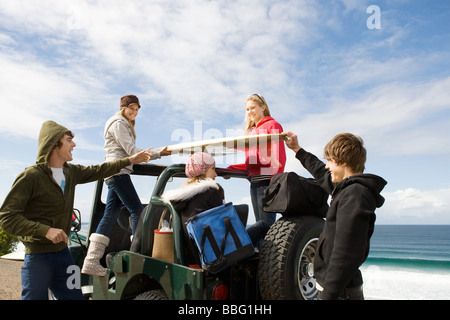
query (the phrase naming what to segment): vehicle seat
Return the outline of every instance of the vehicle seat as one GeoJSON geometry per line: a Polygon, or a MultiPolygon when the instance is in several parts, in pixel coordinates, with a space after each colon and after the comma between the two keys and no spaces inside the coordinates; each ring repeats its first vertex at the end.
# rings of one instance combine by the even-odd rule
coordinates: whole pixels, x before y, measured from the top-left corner
{"type": "Polygon", "coordinates": [[[111,242],[105,250],[105,254],[101,261],[102,264],[108,266],[116,253],[123,250],[129,250],[132,243],[131,238],[132,233],[131,228],[131,223],[130,219],[131,215],[127,208],[123,206],[120,211],[120,213],[116,223],[113,228],[111,233],[109,237],[111,242]]]}
{"type": "MultiPolygon", "coordinates": [[[[142,228],[144,216],[147,209],[147,205],[143,211],[137,224],[135,234],[133,238],[129,247],[129,251],[137,253],[141,253],[142,239],[142,228]]],[[[149,234],[149,243],[148,247],[150,251],[148,254],[151,256],[151,252],[153,245],[154,229],[157,229],[164,207],[158,207],[151,219],[149,226],[150,231],[149,234]]],[[[247,223],[248,218],[249,206],[246,204],[240,204],[238,205],[234,205],[236,211],[245,228],[247,223]]],[[[124,221],[126,220],[128,209],[127,211],[125,207],[126,212],[124,211],[122,216],[120,220],[118,218],[118,224],[121,224],[122,229],[126,229],[126,224],[124,221]]],[[[108,255],[111,256],[107,259],[108,265],[112,259],[115,252],[108,255]]],[[[131,234],[131,227],[130,229],[130,236],[131,234]]],[[[172,212],[175,212],[174,208],[172,212]]],[[[128,249],[124,248],[120,250],[128,249]]],[[[129,212],[128,215],[129,218],[129,212]]]]}
{"type": "Polygon", "coordinates": [[[244,227],[246,227],[248,218],[249,206],[246,204],[237,204],[239,205],[234,205],[234,207],[244,227]]]}
{"type": "MultiPolygon", "coordinates": [[[[141,253],[142,241],[142,233],[143,221],[145,213],[147,209],[147,205],[143,211],[136,227],[135,234],[131,243],[130,250],[132,252],[141,253]]],[[[159,221],[164,210],[164,207],[157,207],[153,214],[150,218],[149,229],[149,242],[148,247],[150,251],[148,254],[151,256],[151,252],[153,245],[154,230],[158,228],[159,221]]],[[[167,216],[167,220],[168,218],[170,216],[167,216]]]]}

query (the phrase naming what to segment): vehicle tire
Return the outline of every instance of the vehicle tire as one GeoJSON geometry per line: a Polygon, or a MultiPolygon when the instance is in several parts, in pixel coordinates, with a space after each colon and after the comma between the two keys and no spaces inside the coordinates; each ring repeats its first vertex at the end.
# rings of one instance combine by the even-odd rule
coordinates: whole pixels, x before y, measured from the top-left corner
{"type": "Polygon", "coordinates": [[[138,295],[133,299],[135,300],[168,300],[168,298],[166,294],[162,289],[157,289],[159,290],[152,290],[144,292],[138,295]]]}
{"type": "Polygon", "coordinates": [[[314,259],[316,252],[317,242],[324,225],[324,219],[313,216],[299,216],[297,217],[283,217],[277,220],[270,228],[264,240],[260,253],[258,272],[260,292],[263,299],[282,300],[286,299],[291,300],[311,300],[317,297],[316,281],[314,277],[314,259]]]}

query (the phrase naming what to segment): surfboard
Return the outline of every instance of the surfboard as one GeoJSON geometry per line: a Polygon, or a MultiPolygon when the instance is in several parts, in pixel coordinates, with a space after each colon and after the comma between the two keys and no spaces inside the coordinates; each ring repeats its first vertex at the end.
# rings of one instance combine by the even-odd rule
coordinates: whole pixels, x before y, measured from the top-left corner
{"type": "MultiPolygon", "coordinates": [[[[254,135],[209,139],[196,141],[171,145],[168,146],[167,150],[174,154],[180,153],[183,154],[190,154],[201,151],[203,152],[207,152],[212,155],[222,155],[239,151],[244,151],[245,149],[266,146],[274,141],[277,142],[281,141],[287,134],[262,134],[258,135],[254,135]]],[[[155,148],[156,152],[162,150],[164,147],[155,148]]]]}
{"type": "Polygon", "coordinates": [[[17,251],[7,254],[4,255],[0,257],[2,259],[12,260],[16,260],[20,261],[24,260],[25,255],[25,251],[17,251]]]}

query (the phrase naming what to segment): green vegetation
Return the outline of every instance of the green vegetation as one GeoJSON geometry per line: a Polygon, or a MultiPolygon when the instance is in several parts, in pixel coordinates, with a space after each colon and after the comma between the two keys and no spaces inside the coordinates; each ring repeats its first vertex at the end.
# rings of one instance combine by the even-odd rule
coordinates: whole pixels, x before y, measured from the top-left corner
{"type": "Polygon", "coordinates": [[[17,247],[19,240],[17,236],[12,236],[8,234],[7,234],[2,230],[0,228],[0,256],[6,254],[13,252],[17,247]]]}

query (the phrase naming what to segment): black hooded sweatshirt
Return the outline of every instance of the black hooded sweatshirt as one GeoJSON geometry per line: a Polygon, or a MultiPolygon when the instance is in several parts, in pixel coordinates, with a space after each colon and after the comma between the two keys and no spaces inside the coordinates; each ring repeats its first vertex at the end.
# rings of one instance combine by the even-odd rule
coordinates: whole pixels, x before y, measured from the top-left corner
{"type": "Polygon", "coordinates": [[[361,273],[359,269],[369,254],[370,240],[374,230],[375,216],[375,209],[383,206],[384,198],[379,194],[387,183],[382,177],[371,174],[359,174],[351,176],[336,184],[331,182],[331,173],[325,168],[325,164],[312,154],[301,148],[296,155],[302,164],[313,176],[320,185],[332,196],[329,209],[326,216],[326,222],[322,233],[319,237],[314,264],[314,270],[316,281],[323,289],[321,299],[337,299],[344,289],[360,286],[363,282],[361,273]]]}

